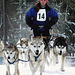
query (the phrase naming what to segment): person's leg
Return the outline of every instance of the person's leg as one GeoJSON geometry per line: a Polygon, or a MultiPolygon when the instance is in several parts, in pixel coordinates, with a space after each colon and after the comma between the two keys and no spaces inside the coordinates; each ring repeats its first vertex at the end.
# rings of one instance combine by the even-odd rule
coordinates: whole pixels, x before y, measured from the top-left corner
{"type": "Polygon", "coordinates": [[[41,32],[39,31],[33,30],[34,36],[34,37],[39,36],[41,36],[41,32]]]}
{"type": "Polygon", "coordinates": [[[49,36],[50,34],[49,35],[49,30],[46,30],[41,32],[42,34],[42,36],[49,36]]]}

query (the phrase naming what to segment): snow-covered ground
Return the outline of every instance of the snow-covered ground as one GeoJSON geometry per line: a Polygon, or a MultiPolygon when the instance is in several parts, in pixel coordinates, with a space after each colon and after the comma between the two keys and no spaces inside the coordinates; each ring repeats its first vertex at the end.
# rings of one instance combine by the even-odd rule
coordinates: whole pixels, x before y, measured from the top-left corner
{"type": "MultiPolygon", "coordinates": [[[[45,68],[45,72],[44,70],[43,75],[75,75],[75,67],[73,65],[73,67],[69,65],[74,63],[70,63],[70,61],[66,60],[65,67],[65,72],[61,72],[60,70],[60,66],[61,64],[60,63],[55,65],[51,64],[48,66],[46,63],[45,68]]],[[[26,61],[26,66],[24,65],[20,62],[19,65],[20,75],[32,75],[31,72],[29,65],[28,61],[27,63],[26,61]]],[[[5,65],[0,65],[0,75],[6,75],[6,69],[5,65]]],[[[13,75],[14,69],[13,65],[10,66],[12,67],[11,72],[12,74],[10,75],[13,75]]],[[[40,75],[40,73],[39,68],[38,71],[34,74],[36,75],[40,75]]]]}

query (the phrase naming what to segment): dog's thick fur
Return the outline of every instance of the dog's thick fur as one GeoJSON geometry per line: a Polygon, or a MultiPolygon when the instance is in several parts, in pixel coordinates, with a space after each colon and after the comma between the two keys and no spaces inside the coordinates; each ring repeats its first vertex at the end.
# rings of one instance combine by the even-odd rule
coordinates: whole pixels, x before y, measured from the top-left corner
{"type": "Polygon", "coordinates": [[[66,55],[67,47],[66,39],[63,37],[59,37],[55,39],[54,44],[54,48],[53,53],[54,51],[55,62],[58,63],[58,56],[60,55],[62,57],[61,60],[62,61],[61,64],[61,71],[65,71],[64,68],[65,59],[66,55]]]}
{"type": "Polygon", "coordinates": [[[13,46],[12,43],[9,47],[7,44],[4,50],[4,58],[7,71],[6,69],[6,75],[11,75],[10,72],[10,64],[13,64],[15,69],[14,75],[19,75],[18,63],[19,55],[18,48],[17,50],[16,46],[13,46]]]}
{"type": "Polygon", "coordinates": [[[23,60],[27,61],[28,59],[28,39],[24,38],[22,38],[16,43],[18,44],[16,44],[19,51],[19,57],[20,55],[19,59],[20,58],[23,60]]]}
{"type": "Polygon", "coordinates": [[[44,61],[45,63],[44,56],[44,48],[45,46],[43,42],[43,39],[39,38],[34,38],[34,39],[28,42],[28,46],[30,50],[29,53],[30,57],[30,61],[29,62],[30,68],[32,72],[32,75],[34,75],[34,74],[37,70],[39,66],[40,68],[40,75],[42,75],[42,73],[44,66],[44,61]]]}

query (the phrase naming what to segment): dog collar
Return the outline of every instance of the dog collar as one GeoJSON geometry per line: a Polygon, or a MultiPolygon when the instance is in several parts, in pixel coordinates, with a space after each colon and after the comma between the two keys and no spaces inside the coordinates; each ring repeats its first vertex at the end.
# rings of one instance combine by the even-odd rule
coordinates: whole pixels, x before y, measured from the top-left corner
{"type": "Polygon", "coordinates": [[[12,62],[11,63],[8,59],[7,62],[8,60],[9,64],[13,64],[15,61],[15,60],[12,62]]]}
{"type": "Polygon", "coordinates": [[[28,56],[28,61],[22,60],[23,59],[18,59],[18,61],[26,62],[30,61],[30,56],[28,56]]]}

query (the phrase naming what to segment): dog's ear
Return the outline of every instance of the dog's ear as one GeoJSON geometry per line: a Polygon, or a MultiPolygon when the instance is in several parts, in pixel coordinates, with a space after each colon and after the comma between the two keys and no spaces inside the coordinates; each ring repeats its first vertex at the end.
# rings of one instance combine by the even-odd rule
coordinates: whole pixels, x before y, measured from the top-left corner
{"type": "Polygon", "coordinates": [[[20,40],[21,42],[21,39],[20,40]]]}
{"type": "Polygon", "coordinates": [[[15,50],[17,50],[17,48],[18,47],[14,46],[15,50]]]}
{"type": "Polygon", "coordinates": [[[20,44],[22,41],[22,39],[20,39],[20,44]]]}
{"type": "Polygon", "coordinates": [[[6,48],[8,48],[8,44],[6,44],[6,48]]]}
{"type": "Polygon", "coordinates": [[[28,40],[25,41],[26,46],[28,46],[28,40]]]}

